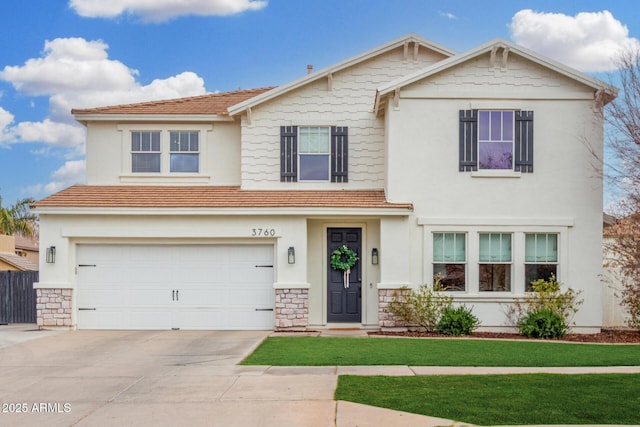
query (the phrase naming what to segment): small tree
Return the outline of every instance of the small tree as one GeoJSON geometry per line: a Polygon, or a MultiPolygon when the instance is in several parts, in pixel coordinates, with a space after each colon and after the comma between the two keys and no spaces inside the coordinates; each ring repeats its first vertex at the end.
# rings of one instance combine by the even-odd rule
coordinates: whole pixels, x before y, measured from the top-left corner
{"type": "Polygon", "coordinates": [[[441,279],[437,276],[433,285],[429,285],[425,284],[416,289],[403,288],[395,294],[396,299],[390,302],[387,311],[399,320],[404,322],[409,326],[417,326],[428,332],[434,332],[446,308],[451,306],[453,298],[438,292],[442,290],[441,279]]]}
{"type": "Polygon", "coordinates": [[[614,268],[622,285],[621,304],[629,313],[629,325],[640,330],[640,119],[640,50],[627,52],[618,59],[618,75],[621,92],[617,98],[607,106],[605,119],[609,129],[607,143],[612,159],[606,163],[607,169],[605,176],[610,184],[616,189],[622,198],[614,213],[620,220],[607,230],[605,248],[611,255],[610,266],[614,268]]]}
{"type": "Polygon", "coordinates": [[[37,223],[37,216],[31,212],[30,207],[36,201],[31,198],[27,198],[19,200],[12,206],[6,208],[2,206],[2,198],[0,195],[0,234],[11,235],[16,234],[20,234],[26,237],[36,237],[38,228],[37,223]]]}

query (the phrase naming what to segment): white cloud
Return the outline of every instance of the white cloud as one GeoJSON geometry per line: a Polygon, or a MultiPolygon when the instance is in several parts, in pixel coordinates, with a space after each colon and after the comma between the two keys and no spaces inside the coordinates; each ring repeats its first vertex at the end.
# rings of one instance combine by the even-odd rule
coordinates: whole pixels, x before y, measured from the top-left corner
{"type": "Polygon", "coordinates": [[[615,62],[620,53],[629,49],[640,49],[640,41],[629,36],[628,28],[618,20],[607,10],[599,12],[582,12],[574,16],[557,13],[536,12],[530,9],[526,9],[518,12],[514,15],[509,26],[513,40],[518,44],[584,72],[602,72],[616,70],[615,62]]]}
{"type": "Polygon", "coordinates": [[[259,10],[267,6],[268,2],[264,0],[108,0],[70,0],[69,5],[79,16],[90,17],[114,18],[124,14],[139,16],[145,21],[154,22],[163,22],[176,17],[188,15],[219,16],[224,16],[237,14],[247,11],[259,10]]]}
{"type": "Polygon", "coordinates": [[[78,154],[84,152],[84,128],[75,122],[70,114],[71,108],[82,108],[202,95],[206,92],[203,79],[193,72],[186,72],[164,79],[157,79],[147,85],[141,85],[136,79],[139,73],[120,62],[109,58],[107,53],[108,45],[102,41],[90,41],[80,38],[60,38],[52,41],[46,41],[42,57],[29,59],[21,66],[6,66],[0,73],[0,79],[10,82],[17,91],[34,96],[49,96],[50,117],[40,122],[23,122],[10,126],[14,118],[9,112],[0,109],[0,142],[8,143],[29,142],[39,142],[47,144],[51,147],[70,149],[78,154]]]}
{"type": "Polygon", "coordinates": [[[68,161],[61,167],[52,173],[50,181],[46,184],[38,184],[27,188],[26,191],[30,194],[51,194],[75,184],[81,184],[86,182],[86,164],[85,160],[74,160],[72,161],[68,161]]]}
{"type": "Polygon", "coordinates": [[[452,13],[448,12],[439,11],[438,14],[441,16],[446,18],[450,20],[457,20],[458,18],[457,16],[452,13]]]}
{"type": "Polygon", "coordinates": [[[11,138],[9,130],[9,125],[14,121],[14,115],[8,111],[0,107],[0,146],[2,145],[3,141],[7,141],[11,138]]]}

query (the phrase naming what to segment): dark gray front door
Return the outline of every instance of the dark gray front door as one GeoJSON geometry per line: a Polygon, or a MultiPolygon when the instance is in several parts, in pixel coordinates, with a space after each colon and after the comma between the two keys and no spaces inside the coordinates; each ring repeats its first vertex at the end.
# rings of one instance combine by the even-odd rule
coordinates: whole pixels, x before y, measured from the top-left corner
{"type": "Polygon", "coordinates": [[[327,246],[328,250],[327,259],[328,270],[327,275],[328,278],[327,289],[328,294],[327,299],[328,306],[327,317],[327,322],[352,322],[357,323],[361,322],[361,236],[362,230],[359,228],[329,228],[327,232],[327,246]],[[347,245],[348,248],[356,253],[359,259],[351,270],[347,283],[345,283],[345,278],[342,270],[334,270],[331,266],[330,260],[332,252],[343,245],[347,245]]]}

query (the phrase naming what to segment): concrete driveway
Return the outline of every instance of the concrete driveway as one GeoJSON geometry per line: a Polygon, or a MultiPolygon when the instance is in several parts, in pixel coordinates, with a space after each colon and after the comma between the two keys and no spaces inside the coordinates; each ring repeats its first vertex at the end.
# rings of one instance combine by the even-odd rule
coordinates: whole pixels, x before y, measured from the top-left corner
{"type": "Polygon", "coordinates": [[[336,382],[336,375],[265,375],[266,367],[245,367],[236,365],[269,335],[267,331],[78,331],[57,332],[38,331],[0,326],[0,425],[23,426],[45,425],[50,426],[156,426],[160,425],[221,426],[335,426],[336,404],[333,399],[336,382]]]}

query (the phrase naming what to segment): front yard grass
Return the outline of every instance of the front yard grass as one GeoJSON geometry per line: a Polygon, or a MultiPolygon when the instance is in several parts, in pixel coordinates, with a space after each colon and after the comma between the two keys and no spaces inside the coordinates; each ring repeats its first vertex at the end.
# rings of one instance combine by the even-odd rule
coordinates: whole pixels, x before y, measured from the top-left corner
{"type": "Polygon", "coordinates": [[[475,366],[498,367],[560,367],[583,366],[633,366],[640,365],[640,345],[620,345],[582,344],[559,342],[504,341],[496,340],[377,338],[329,337],[269,337],[250,355],[240,364],[247,365],[303,366],[403,365],[416,366],[475,366]]]}
{"type": "Polygon", "coordinates": [[[398,377],[374,376],[340,376],[334,398],[369,405],[443,418],[480,425],[566,424],[640,424],[640,374],[596,374],[574,375],[543,374],[515,375],[440,376],[398,377]]]}

